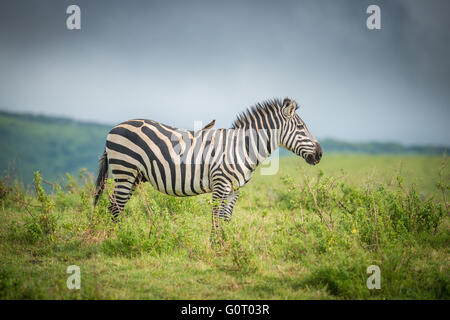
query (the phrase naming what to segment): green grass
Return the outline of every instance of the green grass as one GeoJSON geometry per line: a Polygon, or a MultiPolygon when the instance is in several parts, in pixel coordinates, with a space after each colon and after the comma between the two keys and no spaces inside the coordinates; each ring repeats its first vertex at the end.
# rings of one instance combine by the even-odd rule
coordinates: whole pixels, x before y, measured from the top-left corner
{"type": "Polygon", "coordinates": [[[258,172],[249,184],[242,189],[231,222],[224,225],[223,244],[211,247],[209,239],[211,224],[210,195],[185,198],[175,198],[158,193],[148,184],[142,185],[130,200],[119,224],[111,223],[107,208],[107,194],[112,191],[111,180],[95,211],[91,206],[93,190],[91,177],[82,173],[80,180],[71,178],[61,187],[57,186],[51,196],[45,194],[38,184],[34,194],[24,192],[19,186],[4,179],[0,185],[1,224],[0,229],[0,298],[5,299],[332,299],[449,299],[449,222],[448,204],[450,171],[443,158],[427,156],[378,156],[329,154],[317,167],[308,166],[301,159],[290,157],[282,158],[278,175],[262,176],[258,172]],[[381,268],[381,290],[370,290],[366,287],[367,267],[374,264],[381,268]],[[69,290],[66,286],[68,265],[78,265],[81,269],[81,290],[69,290]]]}

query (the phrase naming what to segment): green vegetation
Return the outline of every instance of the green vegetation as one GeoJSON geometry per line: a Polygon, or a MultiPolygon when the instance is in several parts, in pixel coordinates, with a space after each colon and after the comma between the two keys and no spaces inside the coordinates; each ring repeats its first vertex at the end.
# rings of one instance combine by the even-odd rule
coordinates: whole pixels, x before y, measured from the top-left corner
{"type": "Polygon", "coordinates": [[[19,184],[4,178],[0,185],[1,224],[0,229],[0,298],[7,299],[108,299],[112,298],[167,299],[450,299],[449,258],[450,225],[448,205],[450,171],[445,158],[433,156],[380,156],[331,154],[324,157],[317,167],[309,167],[300,158],[282,157],[278,175],[262,176],[258,172],[249,184],[243,188],[231,222],[224,225],[223,244],[212,248],[209,241],[211,217],[210,195],[185,198],[170,197],[157,192],[148,184],[141,185],[135,192],[118,224],[112,223],[107,208],[112,185],[110,180],[96,208],[92,208],[93,178],[85,170],[76,178],[68,175],[62,184],[54,184],[51,196],[43,192],[40,173],[34,174],[35,192],[26,192],[19,184]],[[67,268],[70,264],[81,267],[81,290],[70,290],[66,288],[67,268]],[[381,290],[368,290],[366,268],[377,264],[381,270],[381,290]]]}

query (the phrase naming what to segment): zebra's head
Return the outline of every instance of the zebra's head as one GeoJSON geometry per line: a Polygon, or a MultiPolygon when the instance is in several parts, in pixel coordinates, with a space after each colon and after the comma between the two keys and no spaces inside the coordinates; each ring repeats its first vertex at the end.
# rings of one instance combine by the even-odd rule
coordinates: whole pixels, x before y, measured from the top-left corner
{"type": "Polygon", "coordinates": [[[319,162],[322,156],[322,149],[319,143],[311,134],[303,121],[296,112],[298,108],[295,100],[285,98],[281,110],[281,115],[283,118],[281,129],[281,135],[280,139],[281,145],[291,151],[305,159],[308,164],[315,165],[319,162]]]}

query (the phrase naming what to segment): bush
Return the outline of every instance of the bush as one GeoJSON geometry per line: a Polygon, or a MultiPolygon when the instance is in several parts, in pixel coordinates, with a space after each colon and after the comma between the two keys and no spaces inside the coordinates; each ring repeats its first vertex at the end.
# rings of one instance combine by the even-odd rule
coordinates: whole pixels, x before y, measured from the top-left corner
{"type": "Polygon", "coordinates": [[[319,228],[321,232],[328,230],[326,237],[330,238],[330,233],[338,231],[348,234],[351,232],[355,233],[363,245],[376,248],[381,242],[386,243],[395,239],[405,239],[410,238],[412,233],[429,232],[434,232],[446,211],[443,205],[435,202],[433,198],[426,199],[420,196],[415,185],[405,187],[401,176],[397,177],[397,185],[390,187],[380,184],[357,186],[350,185],[319,174],[315,180],[304,175],[302,185],[295,185],[291,177],[283,177],[282,181],[286,188],[279,191],[279,208],[293,210],[301,209],[313,213],[326,229],[319,228]]]}
{"type": "Polygon", "coordinates": [[[55,203],[45,192],[41,184],[42,178],[37,170],[34,174],[34,183],[36,198],[38,205],[34,206],[35,211],[27,209],[30,216],[27,217],[25,221],[25,228],[28,240],[34,242],[38,240],[54,233],[56,226],[57,218],[53,210],[55,207],[55,203]]]}

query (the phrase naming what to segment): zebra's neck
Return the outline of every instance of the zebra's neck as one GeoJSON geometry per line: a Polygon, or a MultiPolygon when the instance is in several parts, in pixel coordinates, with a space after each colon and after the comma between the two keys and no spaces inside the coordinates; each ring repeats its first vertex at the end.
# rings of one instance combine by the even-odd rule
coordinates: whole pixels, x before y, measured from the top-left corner
{"type": "Polygon", "coordinates": [[[255,156],[253,162],[251,166],[253,171],[263,162],[279,147],[280,143],[279,130],[277,129],[255,128],[257,129],[248,129],[248,133],[249,137],[253,138],[254,144],[247,147],[247,150],[251,156],[253,153],[255,156]]]}
{"type": "Polygon", "coordinates": [[[279,147],[280,143],[279,130],[275,129],[247,128],[227,129],[226,139],[230,144],[225,150],[225,165],[230,168],[234,168],[234,172],[240,172],[238,180],[239,185],[244,185],[249,181],[257,167],[269,157],[273,151],[279,147]]]}
{"type": "Polygon", "coordinates": [[[281,109],[282,103],[279,99],[274,99],[259,103],[240,114],[232,124],[232,129],[239,130],[243,130],[247,132],[247,136],[252,137],[257,141],[257,147],[251,145],[246,147],[247,151],[251,154],[255,152],[251,166],[252,172],[256,169],[258,165],[271,155],[281,144],[281,135],[280,135],[282,123],[281,109]]]}
{"type": "MultiPolygon", "coordinates": [[[[208,166],[210,171],[213,172],[220,167],[227,177],[237,186],[243,186],[250,180],[256,168],[278,148],[280,144],[280,130],[276,129],[248,128],[233,128],[231,129],[216,129],[199,132],[194,134],[195,137],[192,143],[186,143],[189,147],[182,153],[189,156],[188,158],[203,159],[203,163],[208,166]]],[[[182,163],[192,163],[188,161],[181,160],[182,163]]]]}

